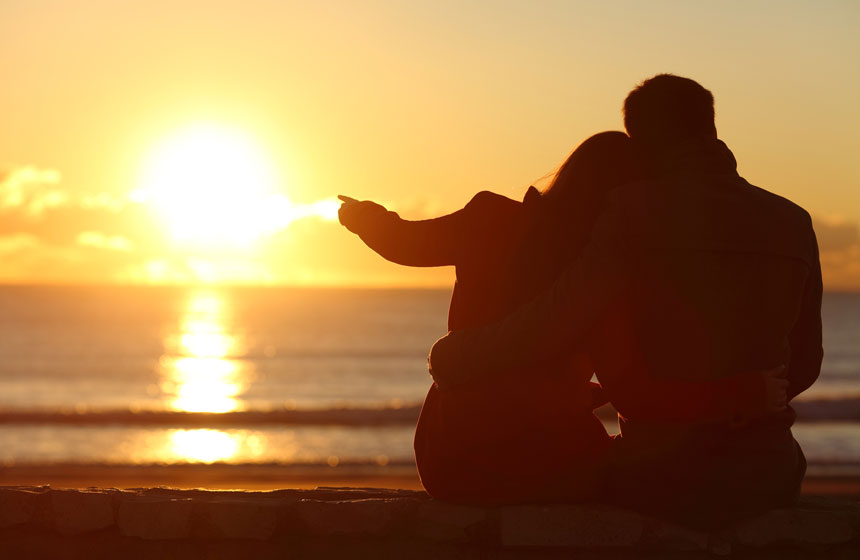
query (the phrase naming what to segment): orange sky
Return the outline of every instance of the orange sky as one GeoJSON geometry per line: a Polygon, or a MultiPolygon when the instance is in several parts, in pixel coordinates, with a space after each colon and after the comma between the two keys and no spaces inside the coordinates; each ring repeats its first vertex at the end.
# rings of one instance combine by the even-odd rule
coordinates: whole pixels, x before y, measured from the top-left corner
{"type": "Polygon", "coordinates": [[[409,219],[427,217],[461,207],[477,190],[488,189],[516,197],[532,182],[552,170],[580,140],[597,131],[621,128],[620,104],[629,89],[656,72],[671,72],[695,78],[716,94],[718,132],[738,156],[740,173],[750,181],[800,203],[815,216],[827,288],[860,290],[860,160],[856,155],[860,125],[859,4],[852,1],[794,2],[502,2],[289,2],[149,1],[145,2],[5,0],[0,5],[0,106],[4,107],[0,140],[0,282],[223,282],[376,285],[439,285],[451,282],[450,270],[412,270],[385,263],[329,218],[331,199],[340,193],[383,201],[409,219]],[[173,150],[190,163],[157,185],[150,181],[155,155],[202,125],[226,131],[225,142],[195,151],[173,150]],[[217,152],[246,142],[269,179],[252,180],[256,170],[217,152]],[[215,187],[210,182],[233,172],[246,178],[215,187]],[[171,192],[186,201],[169,209],[171,192]]]}

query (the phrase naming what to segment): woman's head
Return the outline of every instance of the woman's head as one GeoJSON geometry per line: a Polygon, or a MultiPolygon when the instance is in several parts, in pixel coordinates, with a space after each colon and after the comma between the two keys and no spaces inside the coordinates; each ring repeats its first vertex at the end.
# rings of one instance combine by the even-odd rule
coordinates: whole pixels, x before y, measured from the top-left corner
{"type": "Polygon", "coordinates": [[[621,132],[609,131],[596,134],[581,143],[561,166],[554,179],[543,193],[541,206],[544,211],[543,218],[553,222],[554,235],[562,237],[558,242],[567,245],[562,253],[573,257],[584,247],[596,219],[603,209],[607,193],[618,186],[636,180],[639,175],[634,160],[632,145],[628,136],[621,132]]]}
{"type": "Polygon", "coordinates": [[[590,233],[597,218],[603,209],[607,193],[613,188],[638,179],[629,137],[622,132],[611,131],[597,134],[581,143],[562,165],[551,183],[543,192],[529,230],[511,261],[514,290],[525,298],[536,293],[551,283],[561,270],[580,254],[590,238],[590,233]]]}
{"type": "Polygon", "coordinates": [[[543,193],[544,199],[555,208],[564,212],[580,207],[585,203],[601,202],[607,192],[613,188],[636,179],[636,175],[630,140],[626,134],[616,131],[608,131],[593,135],[581,143],[561,166],[553,180],[543,193]]]}

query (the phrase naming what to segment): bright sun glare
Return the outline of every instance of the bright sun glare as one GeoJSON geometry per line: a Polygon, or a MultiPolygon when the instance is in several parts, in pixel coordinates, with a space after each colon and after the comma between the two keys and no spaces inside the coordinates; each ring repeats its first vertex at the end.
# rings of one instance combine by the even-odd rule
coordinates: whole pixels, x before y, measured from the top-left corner
{"type": "Polygon", "coordinates": [[[208,123],[191,126],[171,136],[151,153],[144,167],[141,188],[134,196],[152,205],[161,216],[176,242],[180,245],[195,248],[246,248],[263,234],[283,227],[295,218],[292,206],[284,194],[278,192],[280,185],[275,168],[267,158],[265,150],[249,136],[232,128],[208,123]]]}

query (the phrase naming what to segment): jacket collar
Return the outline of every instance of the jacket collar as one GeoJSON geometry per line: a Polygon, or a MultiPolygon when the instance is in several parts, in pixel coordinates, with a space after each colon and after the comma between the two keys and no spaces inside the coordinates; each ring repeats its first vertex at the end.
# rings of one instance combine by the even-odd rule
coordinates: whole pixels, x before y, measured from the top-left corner
{"type": "Polygon", "coordinates": [[[718,139],[706,138],[697,138],[674,146],[657,154],[649,154],[646,158],[654,176],[701,175],[722,174],[737,175],[737,163],[735,157],[725,143],[718,139]]]}

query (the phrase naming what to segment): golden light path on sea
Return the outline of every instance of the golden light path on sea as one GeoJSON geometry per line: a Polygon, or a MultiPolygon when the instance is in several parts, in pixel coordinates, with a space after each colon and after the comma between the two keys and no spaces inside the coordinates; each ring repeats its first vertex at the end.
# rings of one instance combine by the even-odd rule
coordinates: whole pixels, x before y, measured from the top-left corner
{"type": "MultiPolygon", "coordinates": [[[[221,413],[243,408],[241,396],[253,378],[249,363],[235,357],[241,355],[241,342],[230,324],[227,303],[223,297],[211,291],[192,292],[181,320],[179,331],[168,334],[164,340],[165,352],[160,361],[162,391],[169,408],[177,411],[221,413]]],[[[237,434],[214,429],[169,430],[165,451],[168,456],[192,462],[210,462],[231,460],[245,443],[237,434]]]]}
{"type": "Polygon", "coordinates": [[[211,429],[193,429],[189,430],[176,430],[171,432],[169,436],[169,450],[171,454],[190,462],[198,462],[209,463],[227,460],[233,457],[240,448],[241,442],[238,438],[221,430],[211,429]]]}
{"type": "Polygon", "coordinates": [[[226,303],[223,298],[212,292],[196,292],[190,297],[185,314],[181,321],[180,332],[169,335],[165,341],[166,353],[161,359],[162,377],[161,389],[167,398],[170,408],[178,411],[223,413],[241,408],[241,395],[247,387],[253,374],[248,363],[234,357],[241,352],[239,338],[228,329],[226,303]]]}

